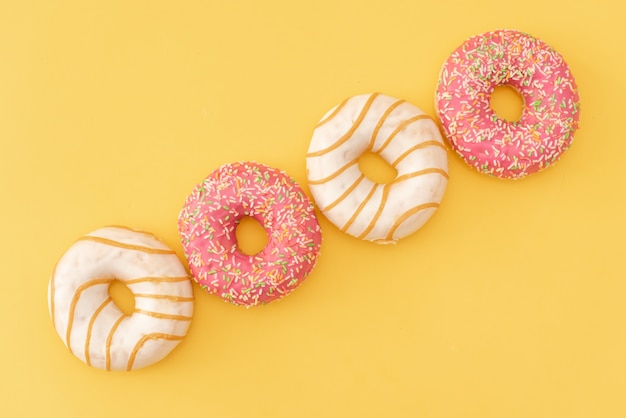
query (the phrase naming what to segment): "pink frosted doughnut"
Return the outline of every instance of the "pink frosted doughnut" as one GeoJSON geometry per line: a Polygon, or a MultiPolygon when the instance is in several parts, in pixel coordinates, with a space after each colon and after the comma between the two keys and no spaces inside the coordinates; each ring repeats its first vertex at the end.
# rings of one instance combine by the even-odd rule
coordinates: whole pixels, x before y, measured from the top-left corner
{"type": "Polygon", "coordinates": [[[574,133],[578,126],[580,106],[576,83],[567,65],[560,54],[544,42],[527,34],[512,30],[499,30],[472,37],[456,49],[443,65],[436,92],[436,109],[445,133],[454,150],[471,166],[480,172],[502,178],[520,178],[539,171],[556,162],[572,143],[574,133]],[[495,87],[504,85],[511,86],[519,92],[524,101],[524,108],[520,121],[507,121],[497,116],[490,106],[490,99],[495,87]]]}
{"type": "Polygon", "coordinates": [[[184,251],[194,278],[205,290],[237,305],[251,306],[268,303],[283,297],[299,286],[314,267],[321,245],[321,231],[311,202],[294,180],[282,171],[254,162],[239,162],[220,167],[199,184],[187,198],[178,220],[178,225],[184,251]],[[238,248],[235,229],[244,216],[253,218],[265,227],[268,237],[268,243],[262,251],[254,255],[243,254],[238,248]]]}

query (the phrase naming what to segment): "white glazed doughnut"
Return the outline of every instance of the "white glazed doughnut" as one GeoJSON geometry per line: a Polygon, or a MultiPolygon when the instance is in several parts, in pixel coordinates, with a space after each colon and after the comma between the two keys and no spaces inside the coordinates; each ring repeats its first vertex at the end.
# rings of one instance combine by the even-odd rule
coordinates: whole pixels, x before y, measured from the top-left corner
{"type": "Polygon", "coordinates": [[[50,279],[48,297],[50,314],[58,334],[72,353],[88,365],[105,370],[132,370],[147,366],[164,358],[185,337],[193,312],[193,297],[191,281],[174,251],[152,234],[117,226],[100,229],[79,238],[59,260],[50,279]],[[129,288],[135,297],[135,312],[131,315],[125,315],[114,302],[107,291],[112,280],[119,280],[129,288]]]}
{"type": "Polygon", "coordinates": [[[375,93],[350,97],[328,112],[316,126],[309,148],[306,161],[308,182],[313,196],[320,209],[329,220],[344,232],[358,238],[383,244],[392,243],[416,231],[431,217],[441,202],[448,180],[448,163],[447,152],[440,133],[432,118],[416,107],[404,101],[380,94],[375,93]],[[366,178],[358,166],[359,158],[366,152],[374,152],[397,170],[397,176],[391,183],[377,184],[366,178]]]}

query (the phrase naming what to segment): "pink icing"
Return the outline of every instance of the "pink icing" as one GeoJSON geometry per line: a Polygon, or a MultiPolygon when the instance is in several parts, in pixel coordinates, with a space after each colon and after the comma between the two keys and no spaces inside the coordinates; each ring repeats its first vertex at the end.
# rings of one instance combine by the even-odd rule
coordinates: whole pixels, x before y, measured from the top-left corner
{"type": "Polygon", "coordinates": [[[520,178],[541,170],[556,162],[561,155],[572,143],[574,133],[578,126],[580,104],[576,84],[569,68],[560,54],[542,41],[522,32],[511,30],[499,30],[472,37],[456,49],[443,65],[436,93],[436,108],[445,133],[454,150],[471,166],[481,172],[503,178],[520,178]],[[524,100],[524,110],[519,121],[509,122],[497,116],[490,106],[490,97],[496,86],[507,85],[518,90],[524,100]]]}
{"type": "Polygon", "coordinates": [[[220,167],[199,184],[187,198],[179,217],[178,225],[184,250],[192,275],[202,288],[234,304],[249,306],[267,303],[283,297],[299,286],[314,267],[321,245],[321,231],[311,202],[294,180],[282,171],[254,162],[238,162],[220,167]],[[238,249],[235,231],[237,225],[244,216],[252,217],[264,226],[268,235],[268,243],[262,251],[255,255],[244,254],[238,249]]]}

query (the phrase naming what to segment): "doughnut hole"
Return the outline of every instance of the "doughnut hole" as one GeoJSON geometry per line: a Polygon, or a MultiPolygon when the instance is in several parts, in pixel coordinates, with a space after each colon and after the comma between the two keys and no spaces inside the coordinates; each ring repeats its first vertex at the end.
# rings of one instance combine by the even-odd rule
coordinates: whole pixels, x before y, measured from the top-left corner
{"type": "Polygon", "coordinates": [[[135,309],[135,298],[131,290],[121,281],[116,279],[109,284],[108,291],[109,294],[116,306],[126,315],[132,315],[135,309]]]}
{"type": "Polygon", "coordinates": [[[252,217],[245,216],[239,220],[235,232],[236,238],[239,251],[248,255],[255,255],[262,251],[266,246],[268,242],[268,236],[266,231],[262,224],[252,217]]]}
{"type": "Polygon", "coordinates": [[[490,107],[496,114],[500,118],[510,122],[515,122],[520,120],[524,109],[524,99],[516,88],[508,85],[502,85],[500,86],[496,86],[490,100],[490,107]]]}
{"type": "Polygon", "coordinates": [[[359,159],[358,164],[360,169],[365,176],[367,178],[373,182],[379,184],[384,184],[391,183],[397,176],[397,170],[394,168],[381,157],[373,152],[365,152],[359,159]]]}

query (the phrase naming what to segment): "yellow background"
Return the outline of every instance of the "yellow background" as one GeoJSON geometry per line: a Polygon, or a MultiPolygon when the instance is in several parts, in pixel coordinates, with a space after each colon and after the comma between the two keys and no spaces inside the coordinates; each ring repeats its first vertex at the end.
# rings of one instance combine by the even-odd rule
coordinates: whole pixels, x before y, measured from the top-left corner
{"type": "Polygon", "coordinates": [[[250,417],[484,417],[626,417],[626,290],[623,241],[626,231],[624,100],[626,96],[625,7],[621,0],[435,1],[396,0],[132,1],[4,1],[0,6],[0,170],[2,279],[0,283],[0,417],[167,417],[171,416],[250,417]],[[563,54],[578,82],[582,104],[581,125],[573,145],[556,166],[522,181],[501,181],[475,173],[450,152],[450,182],[441,207],[424,228],[394,246],[381,247],[349,237],[320,217],[325,238],[318,266],[302,287],[280,302],[249,310],[227,304],[195,287],[196,309],[188,337],[161,363],[132,373],[109,373],[87,367],[69,353],[54,330],[47,311],[47,283],[54,264],[77,237],[106,224],[123,224],[155,232],[182,254],[176,227],[177,214],[192,187],[222,163],[249,159],[280,167],[306,187],[305,156],[314,125],[327,110],[348,96],[375,91],[406,99],[434,116],[433,97],[439,68],[453,49],[469,36],[499,28],[516,28],[542,38],[563,54]]]}

